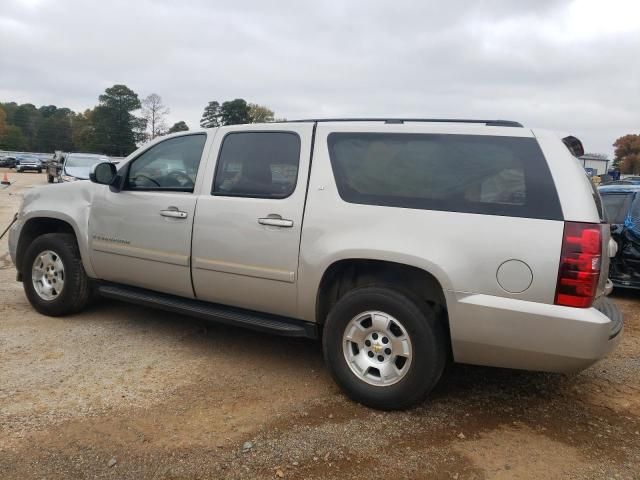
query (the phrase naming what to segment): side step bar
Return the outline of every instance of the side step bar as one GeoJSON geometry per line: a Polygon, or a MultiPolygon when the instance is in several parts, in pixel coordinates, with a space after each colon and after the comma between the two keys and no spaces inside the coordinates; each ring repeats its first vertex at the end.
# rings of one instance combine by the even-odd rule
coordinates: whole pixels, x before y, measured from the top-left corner
{"type": "Polygon", "coordinates": [[[186,315],[229,325],[247,328],[259,331],[285,336],[295,337],[318,338],[318,330],[316,324],[296,319],[200,301],[128,286],[113,284],[99,284],[98,289],[99,294],[106,297],[186,315]]]}

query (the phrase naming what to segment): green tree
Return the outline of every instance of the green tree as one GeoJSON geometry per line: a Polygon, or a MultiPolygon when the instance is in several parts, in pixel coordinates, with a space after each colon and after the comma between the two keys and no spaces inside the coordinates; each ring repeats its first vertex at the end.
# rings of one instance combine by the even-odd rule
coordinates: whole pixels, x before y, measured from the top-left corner
{"type": "Polygon", "coordinates": [[[81,113],[72,114],[71,119],[72,142],[73,146],[72,150],[80,152],[94,153],[98,153],[101,151],[95,147],[95,143],[94,127],[92,121],[93,110],[88,109],[81,113]]]}
{"type": "Polygon", "coordinates": [[[205,108],[202,116],[200,122],[200,126],[203,128],[211,128],[216,127],[220,125],[220,106],[219,102],[215,101],[210,101],[205,108]]]}
{"type": "Polygon", "coordinates": [[[20,128],[14,125],[7,125],[5,133],[0,140],[0,149],[7,150],[19,151],[23,151],[28,150],[28,143],[27,139],[20,128]]]}
{"type": "Polygon", "coordinates": [[[42,152],[52,152],[56,150],[61,150],[68,151],[73,149],[72,130],[72,118],[73,112],[66,108],[58,108],[49,105],[43,114],[42,109],[46,107],[39,108],[44,117],[40,120],[33,149],[42,152]],[[53,109],[48,108],[53,107],[53,109]]]}
{"type": "Polygon", "coordinates": [[[249,110],[249,118],[251,123],[259,123],[274,122],[274,112],[267,107],[256,104],[250,103],[248,104],[249,110]]]}
{"type": "Polygon", "coordinates": [[[12,124],[20,129],[27,142],[25,149],[30,150],[33,146],[35,144],[37,131],[40,118],[40,113],[33,104],[23,104],[18,106],[13,115],[12,124]]]}
{"type": "Polygon", "coordinates": [[[243,99],[238,98],[231,101],[227,101],[223,103],[220,109],[220,124],[225,125],[246,124],[251,122],[249,112],[249,107],[246,101],[243,99]]]}
{"type": "Polygon", "coordinates": [[[617,139],[613,145],[615,148],[615,155],[614,166],[618,167],[621,173],[628,174],[640,174],[640,134],[628,134],[617,139]]]}
{"type": "Polygon", "coordinates": [[[4,103],[0,103],[0,107],[2,107],[6,114],[6,120],[7,124],[13,124],[14,122],[13,118],[14,120],[15,113],[19,105],[15,102],[8,102],[4,103]]]}
{"type": "Polygon", "coordinates": [[[5,111],[2,107],[0,104],[0,142],[2,138],[6,133],[7,126],[6,119],[7,116],[5,111]]]}
{"type": "Polygon", "coordinates": [[[94,110],[92,116],[93,130],[93,147],[106,154],[116,156],[125,156],[136,149],[136,143],[143,134],[142,120],[131,113],[141,108],[141,104],[138,95],[125,85],[115,85],[106,89],[104,94],[99,96],[99,104],[94,110]]]}
{"type": "Polygon", "coordinates": [[[190,129],[184,121],[179,121],[169,128],[168,133],[172,133],[184,131],[188,131],[190,129]]]}
{"type": "Polygon", "coordinates": [[[38,110],[42,118],[46,118],[50,117],[56,113],[58,108],[54,105],[50,105],[46,106],[42,105],[38,110]]]}

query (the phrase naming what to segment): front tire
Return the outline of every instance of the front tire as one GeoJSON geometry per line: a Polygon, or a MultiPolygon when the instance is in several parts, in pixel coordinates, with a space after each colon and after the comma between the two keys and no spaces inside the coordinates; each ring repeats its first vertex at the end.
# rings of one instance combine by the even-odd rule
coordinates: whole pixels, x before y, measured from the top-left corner
{"type": "Polygon", "coordinates": [[[22,271],[23,282],[25,293],[30,303],[38,312],[50,316],[60,316],[78,312],[85,308],[89,302],[91,292],[89,280],[84,269],[75,237],[71,234],[63,233],[49,233],[36,238],[27,249],[23,260],[22,271]]]}
{"type": "Polygon", "coordinates": [[[323,335],[323,349],[326,362],[335,381],[350,398],[369,407],[386,410],[402,409],[410,407],[422,401],[435,386],[439,380],[446,364],[448,350],[446,333],[443,325],[430,306],[408,294],[387,287],[364,287],[353,290],[342,297],[328,314],[323,335]]]}

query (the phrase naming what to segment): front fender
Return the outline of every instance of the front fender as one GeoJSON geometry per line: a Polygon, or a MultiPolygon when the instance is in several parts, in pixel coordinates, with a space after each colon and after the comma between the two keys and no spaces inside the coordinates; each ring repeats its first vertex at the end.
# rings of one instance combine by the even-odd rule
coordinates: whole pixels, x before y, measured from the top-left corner
{"type": "Polygon", "coordinates": [[[95,272],[90,260],[89,245],[89,216],[96,185],[89,182],[80,181],[72,183],[48,185],[34,188],[25,194],[23,204],[18,215],[18,220],[12,229],[10,236],[10,244],[14,245],[15,251],[12,255],[15,264],[21,259],[17,258],[20,239],[26,225],[30,222],[40,219],[53,219],[62,221],[70,225],[75,234],[84,268],[89,277],[96,278],[95,272]]]}

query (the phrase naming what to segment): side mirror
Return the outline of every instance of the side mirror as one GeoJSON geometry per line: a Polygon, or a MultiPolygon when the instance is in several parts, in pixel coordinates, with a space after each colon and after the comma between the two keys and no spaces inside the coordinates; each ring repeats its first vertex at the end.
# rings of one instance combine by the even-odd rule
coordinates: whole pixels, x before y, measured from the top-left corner
{"type": "Polygon", "coordinates": [[[99,184],[106,185],[110,185],[115,178],[117,173],[116,166],[109,162],[103,162],[93,166],[90,173],[89,177],[92,182],[99,184]]]}

